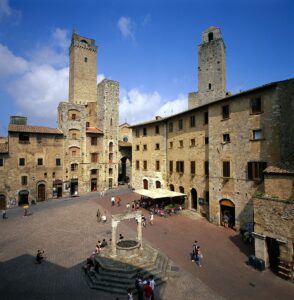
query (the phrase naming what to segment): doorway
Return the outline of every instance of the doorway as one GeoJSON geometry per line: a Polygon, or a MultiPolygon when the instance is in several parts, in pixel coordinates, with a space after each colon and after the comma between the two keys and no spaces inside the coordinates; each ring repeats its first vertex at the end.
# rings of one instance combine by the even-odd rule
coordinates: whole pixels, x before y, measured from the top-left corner
{"type": "Polygon", "coordinates": [[[227,199],[222,199],[220,202],[220,215],[221,219],[220,221],[221,225],[226,226],[226,224],[227,224],[229,228],[234,228],[235,224],[235,205],[231,200],[227,199]]]}
{"type": "Polygon", "coordinates": [[[26,190],[21,190],[19,193],[19,200],[18,204],[19,206],[28,205],[29,203],[29,198],[28,200],[29,192],[26,190]]]}
{"type": "Polygon", "coordinates": [[[191,200],[192,204],[191,202],[192,208],[193,208],[197,210],[197,193],[196,189],[192,188],[191,191],[191,198],[192,202],[191,200]]]}
{"type": "Polygon", "coordinates": [[[268,252],[269,260],[269,266],[271,270],[275,273],[279,272],[278,271],[279,260],[280,252],[279,245],[276,239],[270,237],[266,237],[266,243],[268,252]]]}
{"type": "Polygon", "coordinates": [[[71,196],[77,196],[78,194],[78,180],[76,179],[72,179],[70,185],[70,190],[71,196]]]}
{"type": "Polygon", "coordinates": [[[6,209],[6,199],[5,195],[1,194],[0,195],[0,209],[2,210],[6,209]]]}
{"type": "Polygon", "coordinates": [[[38,192],[37,201],[44,201],[45,199],[45,184],[41,183],[43,184],[39,184],[38,187],[38,192]]]}
{"type": "Polygon", "coordinates": [[[92,178],[91,181],[91,190],[92,192],[97,191],[97,178],[92,178]]]}

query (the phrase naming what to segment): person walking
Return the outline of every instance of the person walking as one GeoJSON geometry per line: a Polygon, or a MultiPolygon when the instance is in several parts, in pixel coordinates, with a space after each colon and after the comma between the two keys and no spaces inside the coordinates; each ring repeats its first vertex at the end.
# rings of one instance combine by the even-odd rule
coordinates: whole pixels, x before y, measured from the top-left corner
{"type": "Polygon", "coordinates": [[[38,250],[37,252],[36,259],[36,263],[41,264],[42,260],[43,261],[44,258],[43,254],[44,256],[44,250],[38,250]]]}
{"type": "Polygon", "coordinates": [[[134,299],[133,296],[133,292],[131,288],[128,288],[127,292],[128,294],[127,293],[128,299],[129,300],[133,300],[134,299]]]}
{"type": "Polygon", "coordinates": [[[96,215],[98,224],[100,221],[101,223],[101,214],[99,209],[98,208],[96,215]]]}
{"type": "Polygon", "coordinates": [[[152,293],[151,300],[154,300],[154,295],[155,283],[154,276],[153,275],[149,275],[149,278],[150,286],[152,289],[152,293]]]}
{"type": "Polygon", "coordinates": [[[115,206],[115,197],[113,195],[111,198],[111,205],[114,206],[115,206]]]}
{"type": "Polygon", "coordinates": [[[6,211],[4,208],[2,211],[2,219],[4,219],[2,220],[7,219],[6,211]]]}
{"type": "Polygon", "coordinates": [[[154,216],[153,212],[151,212],[150,217],[150,225],[153,225],[154,216]]]}
{"type": "Polygon", "coordinates": [[[199,267],[203,267],[202,266],[203,255],[200,249],[200,246],[197,246],[196,251],[196,263],[199,267]]]}

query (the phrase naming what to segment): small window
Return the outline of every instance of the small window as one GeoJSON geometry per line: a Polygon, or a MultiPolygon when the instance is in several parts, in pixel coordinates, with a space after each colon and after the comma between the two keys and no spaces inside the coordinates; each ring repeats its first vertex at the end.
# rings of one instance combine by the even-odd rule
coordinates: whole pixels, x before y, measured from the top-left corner
{"type": "Polygon", "coordinates": [[[160,144],[158,143],[156,143],[155,148],[155,150],[160,150],[160,144]]]}
{"type": "Polygon", "coordinates": [[[136,145],[136,151],[139,151],[140,150],[140,146],[138,145],[136,145]]]}
{"type": "Polygon", "coordinates": [[[223,177],[229,178],[230,176],[230,161],[223,161],[223,177]]]}
{"type": "Polygon", "coordinates": [[[226,119],[228,119],[230,116],[230,112],[229,105],[224,105],[226,106],[222,106],[222,116],[223,120],[226,119]]]}
{"type": "Polygon", "coordinates": [[[173,161],[169,161],[169,172],[172,173],[173,171],[173,161]]]}
{"type": "Polygon", "coordinates": [[[251,180],[263,180],[263,172],[266,168],[267,167],[267,163],[265,162],[248,162],[248,167],[247,171],[248,173],[248,179],[251,180]]]}
{"type": "Polygon", "coordinates": [[[177,161],[176,164],[176,172],[180,173],[184,173],[184,161],[177,161]]]}
{"type": "Polygon", "coordinates": [[[205,137],[205,144],[209,144],[209,137],[205,137]]]}
{"type": "Polygon", "coordinates": [[[147,144],[144,144],[143,146],[143,150],[146,151],[147,151],[147,144]]]}
{"type": "Polygon", "coordinates": [[[138,128],[136,128],[135,133],[136,137],[139,137],[140,135],[140,129],[138,128]]]}
{"type": "Polygon", "coordinates": [[[190,142],[190,147],[195,147],[196,146],[196,142],[195,139],[191,139],[190,142]]]}
{"type": "Polygon", "coordinates": [[[97,145],[97,137],[91,137],[91,145],[97,145]]]}
{"type": "Polygon", "coordinates": [[[0,167],[3,167],[4,165],[4,159],[2,158],[0,158],[0,167]]]}
{"type": "Polygon", "coordinates": [[[88,59],[87,57],[84,57],[84,62],[87,63],[88,59]]]}
{"type": "Polygon", "coordinates": [[[77,171],[78,169],[78,164],[74,163],[72,164],[71,165],[71,171],[77,171]]]}
{"type": "Polygon", "coordinates": [[[196,126],[196,120],[195,115],[191,116],[190,117],[190,127],[192,128],[196,126]]]}
{"type": "Polygon", "coordinates": [[[76,114],[73,113],[71,116],[72,121],[73,120],[76,120],[76,114]]]}
{"type": "Polygon", "coordinates": [[[47,172],[44,173],[44,178],[47,178],[47,172]]]}
{"type": "Polygon", "coordinates": [[[181,130],[183,129],[183,119],[179,119],[181,120],[178,120],[178,129],[181,130]]]}
{"type": "Polygon", "coordinates": [[[52,178],[55,178],[55,172],[52,172],[52,178]]]}
{"type": "Polygon", "coordinates": [[[204,163],[204,172],[205,176],[209,176],[209,163],[210,162],[206,161],[204,163]]]}
{"type": "Polygon", "coordinates": [[[208,206],[209,204],[209,191],[205,191],[204,194],[205,192],[205,201],[208,206]]]}
{"type": "Polygon", "coordinates": [[[173,132],[173,122],[170,122],[169,125],[169,132],[173,132]]]}
{"type": "Polygon", "coordinates": [[[61,166],[61,159],[60,158],[56,158],[56,166],[61,166]]]}
{"type": "Polygon", "coordinates": [[[208,35],[208,40],[209,42],[213,40],[214,38],[213,32],[209,32],[208,35]]]}
{"type": "Polygon", "coordinates": [[[173,142],[169,142],[170,148],[171,150],[173,147],[173,142]]]}
{"type": "Polygon", "coordinates": [[[183,148],[183,140],[180,140],[179,143],[179,147],[182,148],[183,148]]]}
{"type": "Polygon", "coordinates": [[[97,169],[92,169],[91,171],[91,175],[97,175],[97,169]]]}
{"type": "Polygon", "coordinates": [[[253,140],[259,140],[263,139],[263,134],[261,129],[255,129],[257,130],[253,130],[253,140]]]}
{"type": "Polygon", "coordinates": [[[139,160],[136,160],[136,170],[139,170],[139,160]]]}
{"type": "Polygon", "coordinates": [[[37,164],[38,166],[42,166],[43,164],[43,158],[38,158],[37,160],[37,164]]]}
{"type": "Polygon", "coordinates": [[[155,134],[159,134],[161,132],[159,130],[159,126],[157,124],[155,127],[155,134]]]}
{"type": "Polygon", "coordinates": [[[91,153],[91,161],[92,163],[96,163],[98,160],[98,154],[96,153],[91,153]]]}
{"type": "Polygon", "coordinates": [[[25,166],[25,158],[19,158],[19,166],[25,166]]]}
{"type": "Polygon", "coordinates": [[[111,117],[110,122],[110,126],[112,126],[113,125],[113,121],[111,117]]]}
{"type": "Polygon", "coordinates": [[[42,143],[42,136],[41,135],[37,135],[36,137],[37,141],[37,143],[42,143]]]}
{"type": "Polygon", "coordinates": [[[113,169],[111,168],[109,168],[109,176],[112,176],[113,174],[113,169]]]}
{"type": "Polygon", "coordinates": [[[204,112],[204,124],[208,124],[208,112],[204,112]]]}
{"type": "Polygon", "coordinates": [[[156,171],[160,171],[160,161],[158,160],[156,160],[156,171]]]}
{"type": "Polygon", "coordinates": [[[28,144],[30,139],[29,134],[23,133],[19,133],[19,143],[22,144],[28,144]]]}
{"type": "Polygon", "coordinates": [[[230,143],[230,135],[228,134],[223,134],[223,143],[230,143]]]}
{"type": "Polygon", "coordinates": [[[86,122],[86,126],[87,128],[90,127],[90,122],[86,122]]]}
{"type": "Polygon", "coordinates": [[[212,86],[210,82],[208,85],[208,89],[211,90],[212,86]]]}
{"type": "Polygon", "coordinates": [[[143,136],[147,136],[147,128],[143,128],[143,136]]]}
{"type": "Polygon", "coordinates": [[[143,169],[146,170],[147,170],[147,161],[145,159],[143,162],[143,169]]]}
{"type": "Polygon", "coordinates": [[[262,112],[261,102],[261,98],[260,97],[256,97],[258,98],[251,99],[251,113],[254,114],[258,114],[262,112]]]}
{"type": "Polygon", "coordinates": [[[28,183],[28,177],[26,176],[21,176],[21,185],[27,185],[28,183]]]}
{"type": "Polygon", "coordinates": [[[190,168],[191,174],[195,174],[196,172],[196,165],[195,161],[191,161],[190,164],[190,168]]]}

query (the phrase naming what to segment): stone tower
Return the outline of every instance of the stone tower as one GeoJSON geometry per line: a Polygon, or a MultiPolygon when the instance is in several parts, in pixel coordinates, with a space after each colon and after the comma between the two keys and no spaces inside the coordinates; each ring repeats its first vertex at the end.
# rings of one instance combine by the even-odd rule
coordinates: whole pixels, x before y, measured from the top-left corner
{"type": "Polygon", "coordinates": [[[225,45],[219,28],[212,26],[202,33],[202,43],[198,47],[198,93],[189,93],[189,109],[210,103],[217,99],[225,98],[226,94],[226,68],[225,45]]]}
{"type": "Polygon", "coordinates": [[[97,102],[97,48],[95,44],[95,40],[83,37],[74,32],[72,36],[71,44],[69,50],[70,61],[69,80],[69,101],[78,104],[85,104],[89,102],[97,102]]]}

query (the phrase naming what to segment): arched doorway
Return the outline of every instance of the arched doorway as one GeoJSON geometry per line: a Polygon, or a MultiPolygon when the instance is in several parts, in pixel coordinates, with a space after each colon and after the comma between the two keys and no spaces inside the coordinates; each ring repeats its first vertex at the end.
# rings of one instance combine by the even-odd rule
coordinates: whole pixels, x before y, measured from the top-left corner
{"type": "Polygon", "coordinates": [[[6,209],[6,199],[5,195],[1,194],[0,195],[0,208],[1,210],[6,209]]]}
{"type": "Polygon", "coordinates": [[[231,200],[227,199],[223,199],[219,201],[220,205],[220,210],[221,224],[224,225],[224,220],[228,219],[228,224],[230,228],[233,228],[235,225],[235,205],[231,200]]]}
{"type": "Polygon", "coordinates": [[[143,180],[143,185],[144,189],[148,190],[148,180],[146,179],[143,180]]]}
{"type": "Polygon", "coordinates": [[[174,191],[174,186],[175,185],[171,184],[169,186],[170,191],[174,191]]]}
{"type": "Polygon", "coordinates": [[[28,205],[29,203],[28,197],[29,195],[29,191],[25,190],[21,190],[19,193],[19,199],[18,204],[19,206],[28,205]]]}
{"type": "Polygon", "coordinates": [[[45,196],[46,192],[45,185],[46,184],[42,183],[38,185],[37,201],[44,201],[46,198],[46,194],[45,196]]]}
{"type": "Polygon", "coordinates": [[[182,193],[184,193],[184,187],[182,186],[179,187],[179,192],[182,193]]]}
{"type": "Polygon", "coordinates": [[[191,191],[191,204],[192,208],[197,209],[197,193],[196,189],[192,188],[191,191]]]}
{"type": "Polygon", "coordinates": [[[156,181],[156,188],[161,188],[161,184],[160,181],[156,181]]]}

